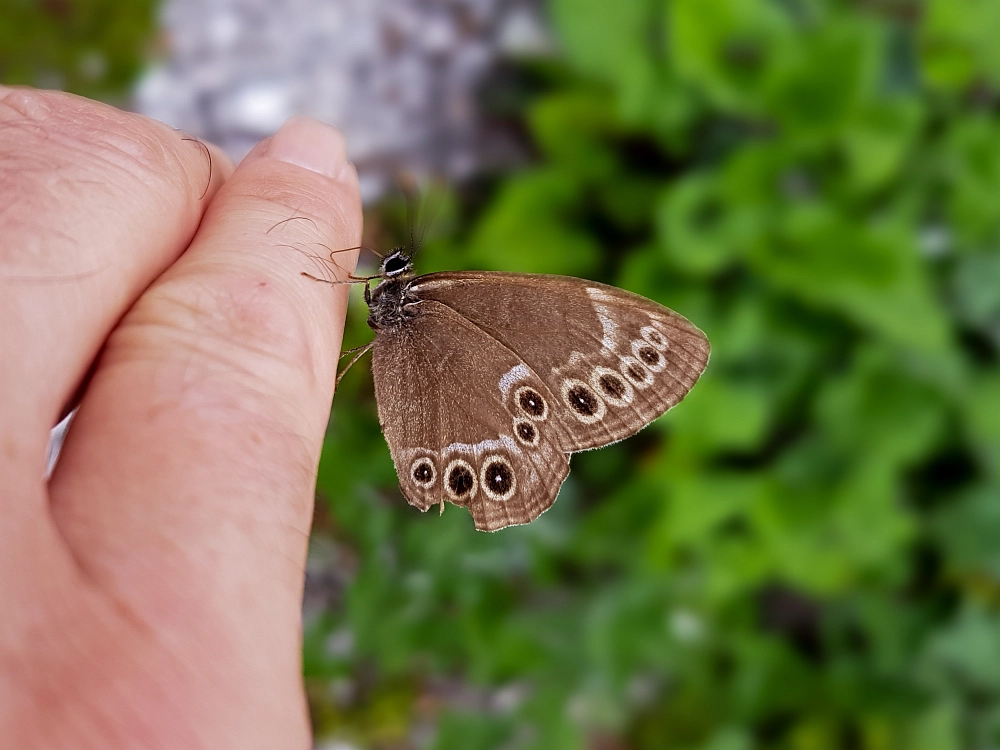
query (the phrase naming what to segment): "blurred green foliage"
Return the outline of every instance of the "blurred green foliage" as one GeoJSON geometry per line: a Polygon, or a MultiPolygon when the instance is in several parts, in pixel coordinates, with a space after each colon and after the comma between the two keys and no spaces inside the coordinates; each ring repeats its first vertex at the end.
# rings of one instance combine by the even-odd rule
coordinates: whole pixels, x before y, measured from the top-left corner
{"type": "MultiPolygon", "coordinates": [[[[1000,747],[1000,153],[1000,3],[990,0],[553,0],[550,10],[565,56],[529,67],[535,90],[524,118],[539,156],[535,165],[497,183],[453,242],[428,244],[419,270],[466,267],[576,274],[608,281],[661,301],[696,321],[714,342],[710,369],[686,401],[636,439],[573,458],[574,470],[554,508],[533,524],[491,535],[477,534],[461,509],[422,516],[404,504],[375,418],[367,367],[350,373],[338,395],[318,485],[330,512],[319,528],[335,540],[348,581],[336,606],[308,626],[305,665],[311,685],[351,685],[343,696],[317,700],[317,728],[375,747],[402,747],[412,727],[434,716],[433,748],[532,748],[949,750],[1000,747]]],[[[364,307],[356,307],[350,337],[363,341],[364,307]]]]}
{"type": "Polygon", "coordinates": [[[57,88],[97,99],[114,100],[123,96],[149,56],[156,33],[156,10],[160,6],[157,0],[0,0],[0,82],[9,85],[28,85],[45,88],[57,88]]]}

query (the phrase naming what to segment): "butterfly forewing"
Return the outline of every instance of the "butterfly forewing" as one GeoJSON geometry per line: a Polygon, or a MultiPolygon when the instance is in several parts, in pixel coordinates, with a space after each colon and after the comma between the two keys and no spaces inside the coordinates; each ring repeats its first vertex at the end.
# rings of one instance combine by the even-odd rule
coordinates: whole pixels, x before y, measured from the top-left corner
{"type": "Polygon", "coordinates": [[[515,353],[527,372],[542,379],[551,398],[551,415],[561,428],[551,433],[561,450],[568,453],[603,446],[634,434],[680,401],[695,384],[708,362],[709,345],[705,335],[682,316],[648,299],[605,285],[570,277],[486,272],[446,272],[418,277],[409,287],[418,299],[439,301],[511,353],[515,353]]]}
{"type": "Polygon", "coordinates": [[[560,447],[571,439],[549,408],[556,400],[545,384],[514,352],[446,305],[429,299],[417,303],[416,313],[403,325],[378,331],[373,350],[373,374],[380,421],[391,452],[403,492],[409,503],[423,510],[448,502],[468,507],[478,529],[490,531],[531,521],[551,506],[569,469],[567,452],[560,447]]]}

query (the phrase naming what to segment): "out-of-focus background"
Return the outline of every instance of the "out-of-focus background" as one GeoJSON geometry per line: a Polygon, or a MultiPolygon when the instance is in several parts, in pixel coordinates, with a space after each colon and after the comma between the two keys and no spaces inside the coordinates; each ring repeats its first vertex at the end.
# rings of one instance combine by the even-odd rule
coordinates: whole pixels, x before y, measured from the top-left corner
{"type": "MultiPolygon", "coordinates": [[[[988,750],[1000,747],[1000,2],[993,0],[309,0],[4,0],[0,14],[0,79],[66,89],[143,111],[241,154],[293,112],[311,113],[344,128],[369,201],[368,242],[383,248],[406,237],[405,211],[389,187],[395,171],[444,175],[449,186],[417,262],[421,271],[468,267],[577,274],[635,290],[682,312],[705,330],[715,346],[708,372],[686,401],[635,439],[573,458],[574,470],[553,510],[529,526],[481,535],[463,510],[421,515],[402,500],[376,418],[368,367],[356,366],[337,395],[323,462],[306,595],[305,671],[319,747],[331,749],[854,750],[988,750]]],[[[362,303],[349,320],[348,346],[368,340],[362,303]]]]}

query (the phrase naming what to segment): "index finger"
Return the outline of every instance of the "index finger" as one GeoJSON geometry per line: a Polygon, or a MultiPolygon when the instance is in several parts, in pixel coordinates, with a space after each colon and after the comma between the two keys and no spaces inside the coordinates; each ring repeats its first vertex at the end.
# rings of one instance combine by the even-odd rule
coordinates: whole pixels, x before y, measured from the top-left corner
{"type": "Polygon", "coordinates": [[[233,168],[231,162],[220,152],[151,119],[63,92],[0,88],[0,260],[0,351],[13,355],[0,358],[0,392],[17,396],[5,401],[0,420],[0,437],[18,457],[14,465],[0,465],[0,476],[16,473],[42,487],[48,433],[115,324],[143,290],[186,249],[212,196],[233,168]]]}

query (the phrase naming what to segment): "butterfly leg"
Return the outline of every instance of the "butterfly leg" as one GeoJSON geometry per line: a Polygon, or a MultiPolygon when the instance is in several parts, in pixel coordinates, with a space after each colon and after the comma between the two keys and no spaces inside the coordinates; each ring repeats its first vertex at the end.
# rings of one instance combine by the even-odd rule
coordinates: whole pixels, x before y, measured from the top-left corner
{"type": "Polygon", "coordinates": [[[365,354],[374,347],[374,340],[366,345],[350,351],[357,351],[357,353],[348,363],[346,367],[338,374],[335,383],[335,388],[337,387],[344,376],[351,367],[365,354]]]}
{"type": "Polygon", "coordinates": [[[300,275],[316,281],[332,285],[361,283],[363,282],[367,285],[370,280],[374,278],[379,278],[378,276],[366,277],[358,277],[351,274],[345,279],[333,281],[315,276],[306,272],[300,272],[300,275]]]}
{"type": "Polygon", "coordinates": [[[329,257],[331,262],[333,262],[333,255],[342,252],[349,252],[355,250],[364,250],[370,252],[379,258],[384,259],[385,255],[372,248],[362,245],[335,250],[331,250],[326,246],[329,251],[329,257]]]}

